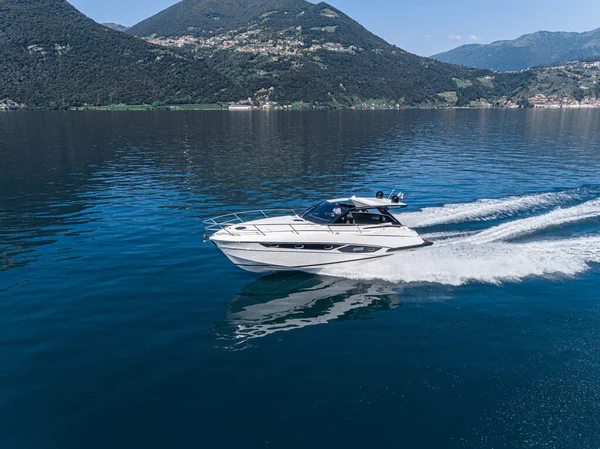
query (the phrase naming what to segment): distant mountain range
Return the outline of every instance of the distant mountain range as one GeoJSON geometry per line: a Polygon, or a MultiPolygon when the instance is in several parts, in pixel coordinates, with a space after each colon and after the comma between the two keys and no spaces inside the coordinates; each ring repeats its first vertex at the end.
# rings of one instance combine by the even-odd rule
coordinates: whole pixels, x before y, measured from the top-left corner
{"type": "Polygon", "coordinates": [[[18,104],[31,108],[63,109],[88,105],[99,106],[153,104],[157,106],[206,103],[248,103],[264,107],[284,106],[305,107],[431,107],[528,105],[528,98],[538,95],[564,95],[569,98],[600,97],[600,90],[595,82],[600,65],[587,64],[510,73],[465,68],[414,55],[386,42],[328,3],[313,4],[303,0],[185,0],[123,32],[115,31],[84,16],[65,0],[0,0],[0,97],[4,109],[12,109],[18,104]]]}
{"type": "Polygon", "coordinates": [[[558,62],[588,58],[600,55],[600,28],[592,31],[580,33],[572,32],[554,32],[542,31],[522,36],[514,40],[497,41],[488,45],[474,44],[464,45],[444,53],[437,54],[432,57],[440,61],[463,66],[502,71],[516,71],[539,66],[553,64],[558,62]]]}
{"type": "Polygon", "coordinates": [[[103,23],[102,25],[114,30],[124,32],[128,31],[129,27],[124,26],[116,23],[103,23]]]}

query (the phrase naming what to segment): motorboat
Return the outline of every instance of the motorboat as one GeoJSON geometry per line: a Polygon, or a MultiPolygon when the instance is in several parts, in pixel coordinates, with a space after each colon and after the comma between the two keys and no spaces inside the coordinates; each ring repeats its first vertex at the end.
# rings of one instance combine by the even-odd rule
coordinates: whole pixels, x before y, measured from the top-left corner
{"type": "Polygon", "coordinates": [[[289,209],[259,210],[232,213],[204,220],[206,230],[215,233],[205,236],[205,240],[213,243],[237,266],[250,272],[263,273],[279,271],[301,271],[317,273],[330,266],[354,264],[392,256],[400,252],[422,248],[434,244],[421,238],[417,232],[403,225],[391,211],[407,207],[396,194],[386,198],[382,192],[378,192],[375,198],[355,197],[331,199],[319,203],[301,212],[289,209]]]}

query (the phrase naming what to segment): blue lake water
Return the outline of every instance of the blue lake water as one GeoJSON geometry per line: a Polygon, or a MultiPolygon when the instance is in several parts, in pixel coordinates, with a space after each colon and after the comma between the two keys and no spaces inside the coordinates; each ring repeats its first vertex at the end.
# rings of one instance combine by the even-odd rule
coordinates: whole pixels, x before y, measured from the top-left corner
{"type": "Polygon", "coordinates": [[[221,447],[302,448],[310,447],[495,448],[600,448],[600,110],[453,110],[449,111],[264,112],[29,112],[0,114],[0,447],[33,449],[221,447]],[[370,195],[393,187],[406,193],[409,207],[399,218],[437,243],[430,249],[402,254],[355,269],[331,269],[323,275],[283,274],[260,277],[238,270],[212,245],[203,243],[202,218],[236,210],[309,205],[326,198],[357,194],[370,195]]]}

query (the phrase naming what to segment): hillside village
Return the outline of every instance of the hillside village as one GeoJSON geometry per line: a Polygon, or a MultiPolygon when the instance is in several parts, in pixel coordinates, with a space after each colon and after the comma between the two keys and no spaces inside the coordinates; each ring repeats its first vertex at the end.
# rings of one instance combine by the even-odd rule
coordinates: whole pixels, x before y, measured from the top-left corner
{"type": "Polygon", "coordinates": [[[528,100],[529,106],[539,108],[587,108],[600,107],[600,61],[571,61],[560,64],[532,69],[537,77],[537,83],[519,93],[528,100]]]}
{"type": "MultiPolygon", "coordinates": [[[[215,51],[234,50],[238,52],[264,55],[295,56],[307,55],[321,50],[334,52],[355,54],[364,50],[352,45],[345,47],[341,44],[332,42],[314,43],[308,47],[298,36],[285,37],[286,32],[279,32],[280,38],[262,37],[260,28],[245,31],[237,30],[207,38],[195,37],[191,35],[165,38],[155,37],[146,38],[148,42],[165,47],[183,48],[188,47],[196,51],[209,50],[215,51]]],[[[298,26],[292,30],[301,33],[302,27],[298,26]]]]}

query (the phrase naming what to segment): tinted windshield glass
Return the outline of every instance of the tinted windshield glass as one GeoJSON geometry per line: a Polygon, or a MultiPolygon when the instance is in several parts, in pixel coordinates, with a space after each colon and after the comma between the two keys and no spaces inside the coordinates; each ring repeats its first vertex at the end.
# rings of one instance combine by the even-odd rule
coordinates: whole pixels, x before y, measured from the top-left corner
{"type": "Polygon", "coordinates": [[[336,220],[348,209],[353,206],[336,203],[324,202],[307,210],[307,211],[302,214],[302,218],[317,223],[330,223],[336,220]]]}

